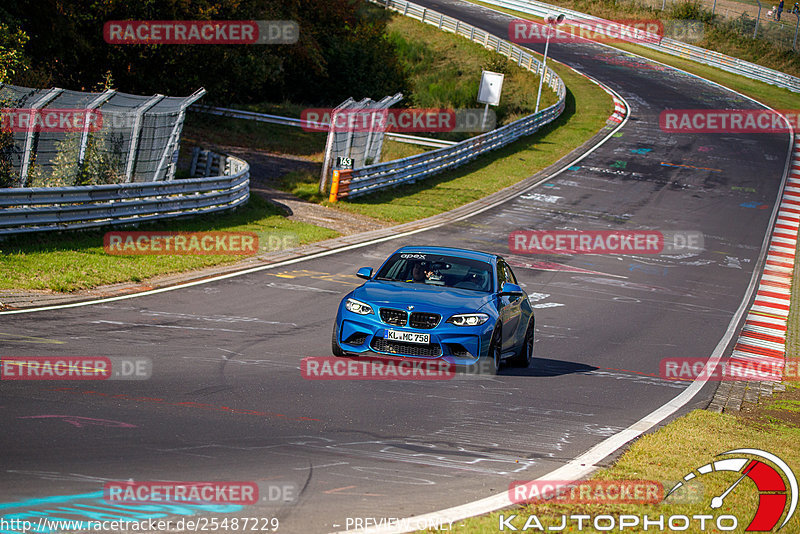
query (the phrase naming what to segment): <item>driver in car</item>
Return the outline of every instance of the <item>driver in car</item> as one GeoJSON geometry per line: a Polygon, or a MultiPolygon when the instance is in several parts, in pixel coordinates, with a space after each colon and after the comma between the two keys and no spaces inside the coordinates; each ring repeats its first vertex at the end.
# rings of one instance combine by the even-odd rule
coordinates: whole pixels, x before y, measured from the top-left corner
{"type": "Polygon", "coordinates": [[[407,282],[424,283],[432,275],[432,271],[426,270],[426,262],[419,261],[414,263],[411,274],[412,278],[410,280],[406,280],[407,282]]]}

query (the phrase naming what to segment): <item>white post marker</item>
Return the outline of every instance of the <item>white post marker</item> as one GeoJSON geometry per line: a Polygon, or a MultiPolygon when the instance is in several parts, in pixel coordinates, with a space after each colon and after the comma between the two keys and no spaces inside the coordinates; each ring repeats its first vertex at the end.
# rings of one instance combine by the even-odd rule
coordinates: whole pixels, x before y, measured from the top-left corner
{"type": "Polygon", "coordinates": [[[542,67],[538,89],[536,105],[534,114],[538,114],[541,94],[542,84],[546,71],[546,62],[548,53],[551,30],[555,28],[555,26],[564,24],[565,18],[565,14],[559,14],[557,15],[549,15],[545,16],[544,21],[548,27],[547,31],[546,44],[543,58],[542,67]]]}
{"type": "Polygon", "coordinates": [[[481,129],[484,130],[488,112],[489,105],[498,106],[504,78],[504,74],[487,71],[482,71],[482,76],[479,88],[477,100],[480,103],[484,103],[485,107],[481,129]]]}

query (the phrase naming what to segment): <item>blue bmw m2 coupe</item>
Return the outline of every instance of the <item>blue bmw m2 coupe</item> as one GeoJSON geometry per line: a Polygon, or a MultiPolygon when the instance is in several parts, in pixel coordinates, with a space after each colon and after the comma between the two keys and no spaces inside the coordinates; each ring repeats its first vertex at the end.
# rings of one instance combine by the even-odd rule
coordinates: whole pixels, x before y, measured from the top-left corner
{"type": "Polygon", "coordinates": [[[358,270],[357,275],[367,281],[344,297],[339,306],[332,338],[332,351],[335,356],[379,355],[434,359],[440,359],[467,370],[484,370],[496,374],[504,362],[527,367],[533,359],[534,329],[534,314],[527,295],[518,284],[515,276],[508,264],[498,255],[462,249],[438,247],[403,247],[394,252],[376,272],[366,266],[358,270]]]}

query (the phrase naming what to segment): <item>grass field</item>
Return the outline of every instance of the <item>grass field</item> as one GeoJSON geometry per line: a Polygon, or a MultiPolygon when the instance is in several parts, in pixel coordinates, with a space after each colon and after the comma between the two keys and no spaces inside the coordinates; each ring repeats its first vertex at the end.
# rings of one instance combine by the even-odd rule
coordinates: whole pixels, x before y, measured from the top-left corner
{"type": "MultiPolygon", "coordinates": [[[[122,256],[110,255],[103,249],[103,230],[76,232],[31,234],[0,241],[0,289],[49,290],[67,292],[95,287],[99,285],[130,281],[139,282],[156,275],[183,271],[237,261],[240,256],[222,256],[156,255],[122,256]]],[[[252,195],[247,205],[231,213],[205,215],[183,220],[166,221],[117,230],[156,231],[254,231],[259,237],[261,252],[265,252],[272,236],[289,236],[291,240],[303,244],[337,236],[337,232],[308,224],[288,220],[273,204],[252,195]]]]}

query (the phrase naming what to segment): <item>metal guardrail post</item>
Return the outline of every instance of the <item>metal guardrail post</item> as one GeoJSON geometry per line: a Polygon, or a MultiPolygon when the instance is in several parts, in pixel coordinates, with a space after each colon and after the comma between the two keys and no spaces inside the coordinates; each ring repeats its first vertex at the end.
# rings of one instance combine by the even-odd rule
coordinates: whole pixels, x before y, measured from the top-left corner
{"type": "Polygon", "coordinates": [[[37,111],[58,96],[64,89],[52,88],[34,103],[30,106],[31,114],[31,128],[27,131],[20,173],[21,188],[25,186],[27,181],[27,176],[29,169],[31,152],[33,148],[33,140],[35,133],[35,128],[32,127],[36,116],[37,111]]]}
{"type": "Polygon", "coordinates": [[[758,12],[753,35],[753,39],[755,39],[757,35],[758,30],[760,23],[760,18],[762,7],[760,0],[755,0],[758,4],[758,12]]]}
{"type": "Polygon", "coordinates": [[[190,177],[194,177],[196,172],[199,156],[201,151],[200,147],[196,146],[192,151],[192,155],[190,169],[190,177]]]}
{"type": "Polygon", "coordinates": [[[135,155],[137,151],[142,124],[142,117],[145,112],[151,108],[165,97],[165,95],[156,94],[140,106],[134,109],[136,116],[132,128],[131,135],[131,139],[125,173],[126,177],[126,183],[131,182],[133,177],[135,155]]]}

